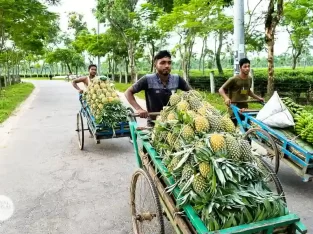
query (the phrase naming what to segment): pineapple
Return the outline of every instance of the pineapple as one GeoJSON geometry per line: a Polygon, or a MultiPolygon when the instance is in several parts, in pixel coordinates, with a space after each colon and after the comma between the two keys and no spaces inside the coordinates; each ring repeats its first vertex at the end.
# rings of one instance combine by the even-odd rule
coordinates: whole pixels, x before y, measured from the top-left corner
{"type": "Polygon", "coordinates": [[[194,120],[195,128],[196,132],[205,132],[209,130],[210,126],[208,120],[204,117],[200,115],[198,115],[194,120]]]}
{"type": "Polygon", "coordinates": [[[196,148],[200,148],[205,147],[205,143],[202,141],[197,141],[195,145],[196,148]]]}
{"type": "Polygon", "coordinates": [[[197,116],[196,112],[192,110],[189,110],[185,113],[188,113],[186,114],[192,118],[195,118],[197,116]]]}
{"type": "Polygon", "coordinates": [[[158,134],[160,141],[166,141],[167,136],[167,132],[165,131],[159,133],[158,134]]]}
{"type": "Polygon", "coordinates": [[[193,138],[195,134],[193,128],[189,125],[184,125],[182,129],[182,130],[181,134],[184,139],[187,140],[191,139],[193,138]]]}
{"type": "Polygon", "coordinates": [[[174,146],[175,142],[176,144],[176,139],[177,139],[175,135],[170,132],[168,132],[167,135],[166,139],[169,145],[174,146]]]}
{"type": "Polygon", "coordinates": [[[234,124],[230,118],[226,115],[224,115],[221,120],[223,128],[224,128],[224,131],[229,132],[235,132],[236,129],[234,124]]]}
{"type": "Polygon", "coordinates": [[[208,102],[204,101],[206,102],[203,103],[206,108],[214,115],[216,115],[220,116],[220,112],[208,102]]]}
{"type": "Polygon", "coordinates": [[[194,179],[192,183],[193,188],[196,193],[199,194],[204,193],[208,190],[208,186],[207,182],[206,182],[204,177],[200,174],[197,174],[194,179]]]}
{"type": "Polygon", "coordinates": [[[170,162],[168,166],[168,170],[169,172],[173,172],[174,169],[178,164],[180,160],[180,158],[178,157],[174,157],[170,162]]]}
{"type": "Polygon", "coordinates": [[[202,107],[197,110],[197,111],[200,115],[205,116],[207,115],[207,108],[204,106],[202,106],[202,107]]]}
{"type": "Polygon", "coordinates": [[[161,109],[160,116],[164,119],[166,119],[168,115],[167,109],[164,107],[162,111],[161,109]]]}
{"type": "Polygon", "coordinates": [[[229,157],[232,159],[237,161],[240,160],[241,152],[241,150],[238,142],[237,139],[230,135],[226,135],[225,138],[226,146],[228,153],[229,157]]]}
{"type": "Polygon", "coordinates": [[[250,144],[247,140],[242,140],[241,139],[240,144],[241,160],[244,161],[251,161],[252,157],[252,148],[250,144]]]}
{"type": "Polygon", "coordinates": [[[170,121],[171,120],[175,120],[176,118],[176,116],[174,112],[170,112],[167,116],[167,120],[170,121]]]}
{"type": "Polygon", "coordinates": [[[177,139],[174,145],[170,145],[173,147],[174,147],[174,148],[177,152],[181,151],[183,143],[182,145],[182,142],[178,139],[177,139]]]}
{"type": "Polygon", "coordinates": [[[226,144],[225,141],[224,136],[220,134],[213,134],[210,138],[210,144],[213,151],[213,152],[217,152],[222,150],[225,149],[226,144]]]}
{"type": "Polygon", "coordinates": [[[194,90],[189,90],[188,92],[184,92],[183,94],[183,98],[186,99],[188,99],[192,97],[195,97],[199,99],[202,99],[202,97],[200,93],[198,91],[194,90]]]}
{"type": "Polygon", "coordinates": [[[191,110],[194,110],[195,111],[202,107],[203,105],[200,99],[196,97],[190,97],[188,101],[190,105],[191,110]]]}
{"type": "Polygon", "coordinates": [[[221,119],[217,116],[210,114],[209,116],[208,114],[208,118],[207,116],[210,126],[210,127],[213,132],[221,132],[223,130],[222,125],[221,119]]]}
{"type": "Polygon", "coordinates": [[[204,178],[208,178],[210,171],[210,167],[209,163],[205,162],[201,162],[199,165],[199,169],[200,173],[204,178]]]}
{"type": "Polygon", "coordinates": [[[185,111],[189,110],[190,107],[188,102],[184,100],[180,101],[176,106],[178,111],[185,111]]]}
{"type": "Polygon", "coordinates": [[[188,163],[186,163],[183,168],[182,173],[182,180],[189,180],[191,177],[195,172],[195,171],[192,165],[188,163]]]}
{"type": "Polygon", "coordinates": [[[181,101],[181,96],[178,94],[176,93],[172,95],[171,96],[169,100],[170,105],[173,106],[177,104],[181,101]]]}

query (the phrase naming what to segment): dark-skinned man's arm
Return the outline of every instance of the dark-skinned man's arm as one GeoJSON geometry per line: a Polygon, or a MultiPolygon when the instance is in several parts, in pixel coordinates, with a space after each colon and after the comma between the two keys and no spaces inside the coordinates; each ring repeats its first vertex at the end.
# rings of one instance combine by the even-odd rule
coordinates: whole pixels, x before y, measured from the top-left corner
{"type": "Polygon", "coordinates": [[[224,101],[227,106],[229,106],[231,102],[230,98],[226,95],[225,90],[229,89],[232,86],[233,82],[233,78],[229,78],[221,87],[219,90],[219,94],[224,98],[224,101]]]}
{"type": "Polygon", "coordinates": [[[83,93],[83,89],[82,91],[77,84],[77,83],[81,83],[81,82],[85,83],[87,78],[88,77],[79,77],[81,78],[77,78],[72,81],[72,83],[73,87],[79,91],[79,93],[83,93]]]}

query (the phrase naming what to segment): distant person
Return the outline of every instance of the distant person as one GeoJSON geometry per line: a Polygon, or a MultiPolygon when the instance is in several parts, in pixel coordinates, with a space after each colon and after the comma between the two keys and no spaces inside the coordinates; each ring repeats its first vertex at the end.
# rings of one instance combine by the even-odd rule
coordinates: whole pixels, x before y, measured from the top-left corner
{"type": "MultiPolygon", "coordinates": [[[[191,88],[185,80],[179,76],[170,74],[171,70],[172,63],[171,58],[171,54],[167,51],[160,51],[155,55],[154,60],[154,65],[157,73],[152,74],[148,74],[139,79],[138,81],[126,90],[125,95],[128,101],[140,115],[141,118],[147,118],[148,116],[148,112],[160,112],[167,104],[169,100],[171,95],[178,89],[185,91],[189,91],[191,88]],[[147,110],[144,110],[137,102],[133,94],[140,92],[141,91],[145,91],[145,95],[146,103],[147,110]]],[[[153,122],[151,120],[155,120],[155,117],[149,117],[148,120],[148,126],[153,126],[153,122]]]]}
{"type": "Polygon", "coordinates": [[[91,80],[96,76],[97,72],[97,66],[93,64],[92,64],[88,66],[89,76],[85,76],[78,78],[74,79],[72,82],[73,87],[79,91],[79,93],[83,93],[83,90],[76,84],[79,83],[84,83],[85,87],[89,87],[87,86],[89,85],[91,80]]]}
{"type": "MultiPolygon", "coordinates": [[[[234,77],[228,79],[222,86],[219,90],[220,95],[224,98],[224,103],[228,106],[228,110],[235,125],[237,126],[237,122],[232,111],[230,107],[231,102],[246,101],[248,101],[249,96],[264,103],[264,99],[256,95],[251,89],[252,82],[252,78],[249,76],[250,70],[250,61],[246,58],[242,58],[239,62],[240,71],[239,75],[235,75],[234,77]],[[228,97],[224,91],[228,90],[228,94],[229,96],[228,97]]],[[[238,108],[243,109],[248,108],[248,103],[234,103],[238,108]]]]}

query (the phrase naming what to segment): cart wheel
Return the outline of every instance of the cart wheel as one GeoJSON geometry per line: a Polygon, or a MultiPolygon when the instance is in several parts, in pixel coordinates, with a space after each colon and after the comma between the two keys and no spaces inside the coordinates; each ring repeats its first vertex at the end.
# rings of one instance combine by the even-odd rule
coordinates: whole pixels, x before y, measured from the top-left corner
{"type": "MultiPolygon", "coordinates": [[[[268,140],[267,143],[271,146],[267,146],[266,149],[268,152],[267,157],[269,157],[272,162],[274,158],[274,172],[277,173],[278,173],[280,161],[279,156],[279,152],[276,144],[272,138],[269,133],[262,129],[256,128],[250,128],[246,133],[244,137],[244,139],[247,139],[252,136],[255,136],[258,132],[265,136],[268,140]]],[[[260,138],[259,136],[256,137],[260,138]]],[[[252,138],[253,141],[253,137],[252,138]]],[[[258,139],[257,141],[259,141],[258,139]]]]}
{"type": "Polygon", "coordinates": [[[82,115],[79,111],[79,113],[77,113],[77,131],[76,129],[78,136],[78,141],[79,147],[82,151],[84,147],[84,127],[82,115]]]}
{"type": "Polygon", "coordinates": [[[139,169],[132,175],[131,190],[131,210],[132,214],[133,230],[135,234],[165,234],[164,223],[162,210],[159,199],[158,193],[152,180],[149,174],[145,170],[139,169]]]}
{"type": "Polygon", "coordinates": [[[271,167],[264,159],[260,157],[260,161],[265,170],[268,172],[268,177],[266,182],[267,182],[270,189],[272,189],[272,191],[276,189],[278,195],[282,196],[282,200],[286,203],[287,203],[284,191],[283,192],[283,188],[279,179],[271,167]],[[269,182],[273,182],[274,184],[274,186],[273,185],[269,182]],[[274,188],[272,187],[276,187],[274,188]]]}

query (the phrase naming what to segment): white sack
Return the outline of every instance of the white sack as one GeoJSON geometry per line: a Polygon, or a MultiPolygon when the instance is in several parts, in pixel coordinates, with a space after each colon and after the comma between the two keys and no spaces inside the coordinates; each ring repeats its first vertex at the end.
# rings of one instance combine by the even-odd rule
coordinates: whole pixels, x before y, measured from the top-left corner
{"type": "Polygon", "coordinates": [[[287,107],[285,105],[281,100],[276,90],[273,95],[269,100],[259,112],[256,117],[256,119],[271,127],[282,128],[290,127],[295,125],[293,118],[287,107]]]}

